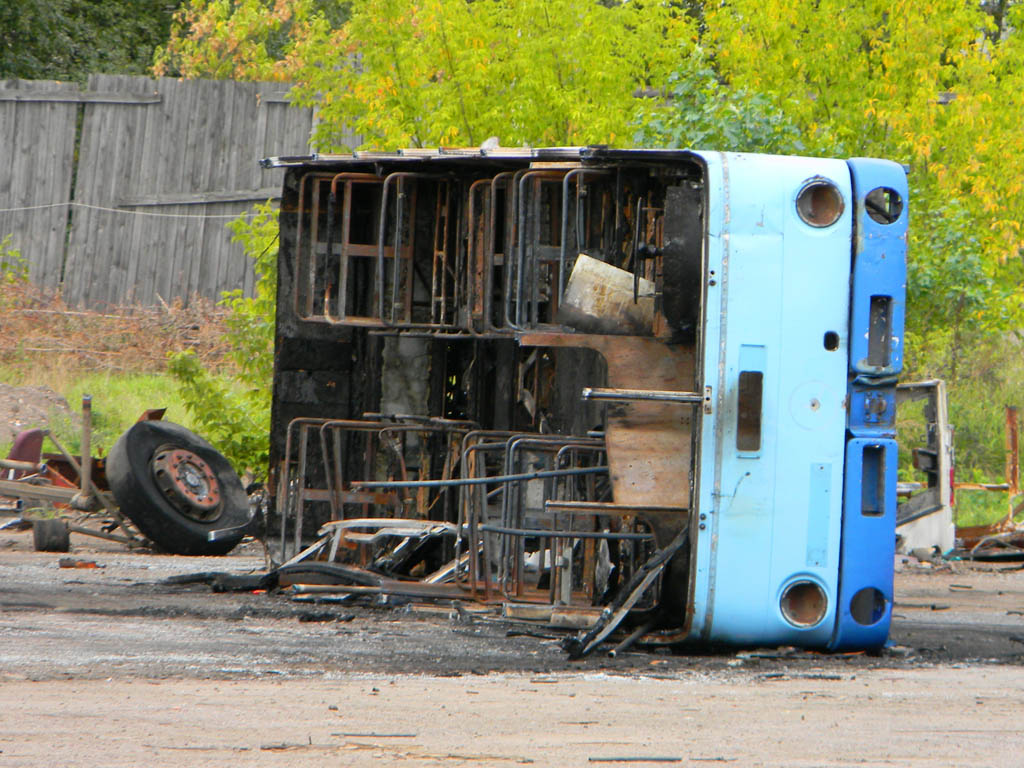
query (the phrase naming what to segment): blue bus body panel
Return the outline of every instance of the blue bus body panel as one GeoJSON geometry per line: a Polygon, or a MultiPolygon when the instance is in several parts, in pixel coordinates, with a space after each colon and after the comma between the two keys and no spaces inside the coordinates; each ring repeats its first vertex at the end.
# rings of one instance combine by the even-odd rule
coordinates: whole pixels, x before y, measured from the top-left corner
{"type": "Polygon", "coordinates": [[[877,648],[883,645],[887,639],[892,613],[895,542],[897,466],[897,442],[892,439],[853,438],[847,443],[839,603],[835,635],[829,647],[834,650],[877,648]]]}
{"type": "Polygon", "coordinates": [[[854,159],[849,161],[854,187],[857,191],[856,216],[856,236],[852,282],[851,329],[850,359],[852,368],[856,373],[874,376],[894,376],[902,370],[906,271],[907,195],[906,175],[902,167],[889,161],[870,159],[854,159]],[[891,223],[881,223],[869,214],[869,192],[878,188],[894,190],[901,199],[899,216],[891,223]]]}
{"type": "Polygon", "coordinates": [[[897,446],[895,439],[895,376],[902,368],[906,269],[907,187],[905,170],[893,162],[870,159],[849,160],[856,201],[852,282],[849,409],[844,496],[839,606],[831,649],[877,648],[886,642],[891,621],[896,518],[897,446]],[[899,216],[892,208],[872,216],[868,206],[884,199],[872,190],[890,191],[900,199],[899,216]]]}
{"type": "Polygon", "coordinates": [[[850,384],[850,399],[848,428],[854,436],[869,436],[890,437],[895,435],[895,386],[890,383],[884,386],[879,382],[873,382],[867,377],[857,377],[850,384]]]}
{"type": "Polygon", "coordinates": [[[854,208],[849,167],[845,161],[756,155],[703,153],[708,175],[708,277],[702,382],[713,391],[713,414],[702,419],[698,519],[696,527],[689,638],[738,644],[767,643],[826,646],[833,635],[838,585],[849,341],[851,238],[854,208]],[[810,227],[797,216],[796,196],[806,182],[824,177],[836,185],[846,205],[838,221],[825,228],[810,227]],[[782,591],[795,580],[815,582],[828,597],[828,611],[815,626],[799,629],[785,621],[779,607],[782,591]],[[751,391],[760,390],[760,429],[751,436],[751,391]]]}

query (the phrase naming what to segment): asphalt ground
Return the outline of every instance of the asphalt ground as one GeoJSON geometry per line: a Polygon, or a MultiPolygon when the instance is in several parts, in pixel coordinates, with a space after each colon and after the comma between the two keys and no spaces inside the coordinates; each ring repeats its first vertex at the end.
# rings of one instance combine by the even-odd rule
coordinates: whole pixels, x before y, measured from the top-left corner
{"type": "Polygon", "coordinates": [[[770,665],[777,662],[834,669],[968,663],[1024,664],[1024,573],[1019,564],[919,563],[911,558],[896,574],[896,599],[889,647],[878,654],[826,654],[788,649],[639,649],[611,658],[601,650],[580,661],[570,661],[558,645],[565,633],[531,622],[507,621],[494,613],[457,615],[449,603],[431,604],[406,600],[366,601],[346,605],[297,603],[287,591],[214,593],[207,584],[167,585],[168,577],[201,572],[253,573],[266,568],[262,546],[249,542],[227,557],[203,558],[129,552],[114,544],[73,534],[73,551],[67,555],[31,551],[31,533],[0,533],[0,674],[42,679],[66,676],[109,677],[112,670],[129,675],[166,676],[307,675],[333,669],[404,674],[459,674],[577,670],[633,670],[650,668],[715,670],[770,665]],[[61,568],[62,556],[99,566],[94,568],[61,568]]]}
{"type": "Polygon", "coordinates": [[[564,633],[487,614],[467,616],[444,604],[303,604],[284,593],[214,593],[206,584],[166,585],[170,576],[208,571],[251,573],[266,566],[261,546],[249,543],[225,558],[193,558],[128,552],[118,546],[73,535],[70,555],[33,552],[30,533],[0,533],[0,766],[103,765],[564,765],[705,764],[768,765],[1019,765],[1024,740],[1018,711],[1024,692],[1024,573],[1017,564],[900,564],[890,647],[878,654],[822,654],[789,648],[630,651],[611,658],[601,650],[580,661],[570,661],[558,644],[564,633]],[[61,556],[98,566],[94,568],[61,568],[61,556]]]}

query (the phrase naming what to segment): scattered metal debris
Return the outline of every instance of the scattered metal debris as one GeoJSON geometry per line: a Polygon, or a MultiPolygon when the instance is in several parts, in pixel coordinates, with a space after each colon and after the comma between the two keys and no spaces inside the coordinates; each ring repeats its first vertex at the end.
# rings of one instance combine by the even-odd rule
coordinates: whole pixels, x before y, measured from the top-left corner
{"type": "Polygon", "coordinates": [[[150,409],[118,440],[107,459],[91,457],[92,397],[85,395],[82,401],[82,456],[72,456],[49,430],[28,429],[17,436],[7,459],[0,460],[5,479],[0,480],[0,496],[18,500],[16,508],[33,527],[34,546],[37,551],[68,552],[71,532],[114,541],[132,548],[156,548],[177,554],[225,554],[245,536],[253,517],[239,478],[224,458],[206,441],[178,425],[161,421],[165,409],[150,409]],[[60,451],[57,455],[41,453],[46,438],[60,451]],[[29,515],[29,504],[41,505],[48,514],[29,515]]]}
{"type": "Polygon", "coordinates": [[[688,541],[688,530],[683,529],[668,546],[658,551],[640,568],[634,574],[630,582],[621,589],[616,597],[604,610],[601,617],[593,628],[577,637],[566,641],[563,647],[568,651],[570,658],[580,658],[590,652],[616,629],[643,593],[660,574],[670,560],[688,541]]]}
{"type": "Polygon", "coordinates": [[[65,557],[58,560],[58,568],[71,569],[91,569],[102,568],[106,566],[97,564],[96,560],[91,560],[76,558],[65,557]]]}
{"type": "Polygon", "coordinates": [[[954,462],[953,429],[948,421],[946,383],[939,378],[925,381],[902,383],[896,387],[896,407],[924,399],[925,445],[911,448],[914,469],[924,473],[927,481],[899,483],[897,489],[900,499],[897,516],[898,551],[908,553],[919,549],[938,550],[940,555],[953,549],[955,542],[955,529],[953,515],[953,470],[954,462]]]}
{"type": "Polygon", "coordinates": [[[1024,560],[1024,527],[1015,523],[1014,518],[1024,510],[1024,500],[1019,501],[1019,427],[1018,408],[1005,406],[1005,480],[1000,483],[959,482],[954,480],[954,457],[953,428],[948,421],[945,383],[939,379],[898,385],[897,403],[925,399],[926,446],[912,449],[914,468],[926,474],[926,483],[899,483],[898,493],[904,500],[899,507],[897,522],[899,551],[911,554],[920,560],[936,563],[945,555],[976,560],[1024,560]],[[981,491],[1007,493],[1007,516],[993,524],[981,526],[954,526],[953,513],[956,493],[981,491]]]}

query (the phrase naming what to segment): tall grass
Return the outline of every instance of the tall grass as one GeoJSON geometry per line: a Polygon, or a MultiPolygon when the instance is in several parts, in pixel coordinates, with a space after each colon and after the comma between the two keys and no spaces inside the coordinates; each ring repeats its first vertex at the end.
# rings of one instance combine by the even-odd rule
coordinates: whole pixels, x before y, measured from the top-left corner
{"type": "MultiPolygon", "coordinates": [[[[176,391],[176,383],[166,374],[112,374],[108,372],[82,374],[60,392],[74,409],[81,407],[82,395],[89,394],[92,398],[92,442],[94,453],[107,453],[120,435],[134,423],[145,410],[152,408],[166,408],[165,420],[176,422],[190,429],[194,428],[193,421],[186,412],[176,391]]],[[[75,430],[79,435],[67,439],[77,446],[80,430],[75,430]]]]}
{"type": "MultiPolygon", "coordinates": [[[[81,408],[83,395],[89,394],[92,399],[92,454],[105,455],[123,432],[136,422],[145,410],[152,408],[166,408],[165,420],[175,422],[195,431],[196,424],[181,402],[175,381],[166,373],[119,373],[88,371],[51,371],[49,375],[40,370],[35,376],[0,365],[0,381],[16,386],[47,387],[67,399],[72,414],[52,410],[48,427],[62,444],[74,453],[79,453],[81,442],[81,408]]],[[[0,455],[7,455],[11,444],[0,444],[0,455]]]]}

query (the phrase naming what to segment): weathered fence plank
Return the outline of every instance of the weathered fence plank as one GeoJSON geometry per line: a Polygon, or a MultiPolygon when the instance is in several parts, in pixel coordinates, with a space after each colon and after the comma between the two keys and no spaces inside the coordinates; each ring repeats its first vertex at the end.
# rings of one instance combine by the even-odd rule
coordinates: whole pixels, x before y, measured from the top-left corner
{"type": "Polygon", "coordinates": [[[286,84],[201,81],[94,75],[84,90],[63,82],[0,81],[0,238],[9,233],[29,264],[32,280],[45,287],[62,288],[67,299],[78,306],[100,306],[134,301],[150,304],[199,294],[215,298],[230,288],[253,291],[253,271],[225,224],[279,193],[280,171],[260,168],[262,156],[307,154],[314,118],[312,110],[289,107],[286,84]],[[81,118],[76,170],[75,163],[76,122],[81,118]]]}
{"type": "MultiPolygon", "coordinates": [[[[20,90],[8,87],[0,87],[0,101],[24,102],[93,103],[115,103],[122,104],[145,103],[158,103],[160,99],[159,95],[153,94],[135,95],[120,93],[84,92],[68,89],[66,83],[60,83],[56,93],[39,90],[20,90]]],[[[43,81],[24,81],[31,82],[34,86],[43,81]]]]}
{"type": "Polygon", "coordinates": [[[53,288],[60,284],[63,250],[68,218],[76,123],[77,104],[65,101],[70,86],[61,82],[8,80],[3,82],[2,92],[8,94],[44,94],[47,100],[22,101],[12,97],[0,101],[0,238],[12,234],[12,246],[20,250],[30,269],[30,276],[37,284],[53,288]]]}
{"type": "MultiPolygon", "coordinates": [[[[232,242],[225,224],[257,203],[278,196],[280,172],[262,169],[257,162],[264,156],[308,153],[313,111],[288,106],[284,98],[288,86],[276,83],[239,83],[227,81],[186,81],[115,76],[91,76],[86,93],[123,94],[124,99],[85,100],[75,202],[84,205],[75,207],[66,258],[64,293],[73,304],[92,306],[133,301],[148,304],[199,294],[217,298],[224,289],[253,290],[253,272],[239,245],[232,242]]],[[[0,99],[0,117],[8,103],[0,99]]]]}

